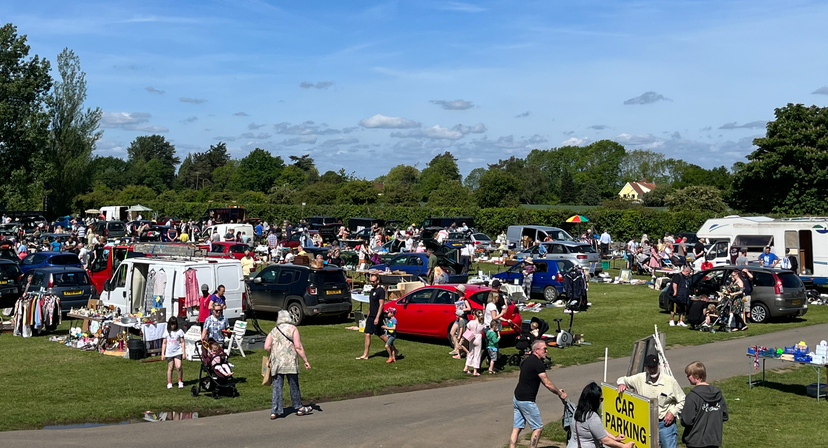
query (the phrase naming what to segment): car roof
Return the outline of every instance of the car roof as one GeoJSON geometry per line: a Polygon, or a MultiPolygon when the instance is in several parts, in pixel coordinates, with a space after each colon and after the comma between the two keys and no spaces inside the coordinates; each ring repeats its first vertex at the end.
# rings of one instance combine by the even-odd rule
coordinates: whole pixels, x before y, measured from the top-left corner
{"type": "Polygon", "coordinates": [[[750,271],[755,271],[773,273],[780,273],[789,272],[793,273],[793,271],[784,269],[763,267],[764,266],[753,266],[749,265],[747,266],[725,265],[716,266],[709,270],[742,270],[746,268],[750,271]]]}
{"type": "Polygon", "coordinates": [[[0,264],[7,264],[18,265],[18,263],[14,261],[6,259],[0,259],[0,264]]]}
{"type": "Polygon", "coordinates": [[[549,245],[550,244],[561,244],[569,247],[582,246],[590,246],[590,244],[588,243],[576,241],[569,241],[557,240],[555,241],[541,242],[541,244],[549,245]]]}
{"type": "Polygon", "coordinates": [[[86,270],[82,268],[71,266],[67,266],[63,267],[43,267],[30,269],[28,272],[36,271],[40,271],[48,273],[59,272],[86,272],[86,270]]]}
{"type": "Polygon", "coordinates": [[[67,255],[69,253],[64,252],[52,251],[40,251],[42,252],[38,252],[34,253],[37,254],[49,256],[63,255],[67,255]]]}

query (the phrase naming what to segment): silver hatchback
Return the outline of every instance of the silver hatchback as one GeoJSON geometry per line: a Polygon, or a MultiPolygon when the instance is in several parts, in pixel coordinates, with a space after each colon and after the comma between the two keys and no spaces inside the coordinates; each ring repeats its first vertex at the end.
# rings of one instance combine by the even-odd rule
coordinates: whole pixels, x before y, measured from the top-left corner
{"type": "Polygon", "coordinates": [[[556,259],[568,260],[588,271],[594,266],[594,273],[598,273],[602,272],[602,267],[600,255],[590,244],[580,242],[562,241],[553,241],[542,243],[518,254],[519,257],[525,258],[530,256],[533,258],[556,259]],[[545,256],[541,256],[541,244],[546,250],[545,256]]]}

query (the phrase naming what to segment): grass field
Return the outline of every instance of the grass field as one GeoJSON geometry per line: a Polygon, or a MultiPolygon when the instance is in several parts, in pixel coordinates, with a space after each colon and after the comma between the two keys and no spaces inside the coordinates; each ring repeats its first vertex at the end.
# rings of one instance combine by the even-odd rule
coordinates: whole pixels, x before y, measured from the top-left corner
{"type": "MultiPolygon", "coordinates": [[[[772,446],[803,446],[806,441],[813,444],[828,437],[828,428],[824,423],[826,401],[819,401],[806,395],[806,385],[816,382],[815,371],[810,367],[791,364],[768,372],[766,385],[749,389],[747,376],[736,377],[713,383],[721,389],[726,400],[729,413],[729,421],[725,422],[723,434],[723,446],[730,448],[746,448],[772,446]]],[[[561,426],[561,421],[546,424],[542,437],[553,442],[551,446],[565,447],[565,434],[561,426]]],[[[679,427],[679,441],[684,428],[679,427]]],[[[692,388],[685,388],[687,393],[692,388]]]]}
{"type": "MultiPolygon", "coordinates": [[[[0,409],[0,430],[35,428],[58,423],[118,421],[139,417],[143,411],[197,411],[204,415],[269,408],[271,388],[261,386],[260,368],[263,350],[247,352],[247,358],[232,356],[241,396],[235,399],[190,396],[189,387],[196,383],[199,364],[191,362],[184,363],[185,390],[166,390],[165,364],[161,362],[145,363],[71,349],[40,336],[24,339],[7,333],[0,336],[0,375],[4,380],[3,405],[0,409]]],[[[475,380],[462,374],[463,361],[453,359],[447,354],[450,349],[445,341],[416,339],[401,337],[397,345],[406,357],[396,364],[386,365],[383,348],[375,338],[370,360],[361,362],[353,359],[361,354],[363,334],[345,328],[353,322],[316,322],[299,328],[313,369],[299,376],[305,401],[338,399],[362,395],[387,393],[406,388],[426,387],[475,380]]],[[[667,345],[691,345],[745,336],[745,333],[701,333],[667,325],[668,316],[657,311],[657,292],[643,286],[593,284],[590,290],[591,310],[576,315],[573,331],[585,334],[585,340],[594,344],[550,353],[555,363],[564,366],[598,361],[607,346],[611,357],[629,356],[634,341],[653,333],[653,323],[667,333],[667,345]]],[[[813,307],[804,318],[751,326],[747,334],[756,334],[821,323],[828,321],[828,307],[813,307]]],[[[560,308],[549,308],[537,314],[551,323],[554,317],[567,317],[560,308]]],[[[501,347],[506,355],[517,352],[507,340],[501,347]]],[[[67,321],[54,334],[65,334],[69,327],[67,321]]],[[[260,321],[266,332],[272,328],[273,322],[260,321]]]]}

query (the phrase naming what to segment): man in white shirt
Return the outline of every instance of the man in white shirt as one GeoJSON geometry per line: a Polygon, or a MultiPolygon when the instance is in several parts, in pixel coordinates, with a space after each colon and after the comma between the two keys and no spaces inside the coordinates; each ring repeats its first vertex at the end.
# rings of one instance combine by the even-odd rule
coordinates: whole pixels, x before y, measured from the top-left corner
{"type": "Polygon", "coordinates": [[[404,241],[405,247],[405,252],[412,252],[413,250],[413,239],[410,234],[407,234],[405,238],[405,243],[404,241]]]}
{"type": "Polygon", "coordinates": [[[601,255],[602,257],[606,257],[608,253],[609,246],[612,242],[610,235],[605,228],[599,239],[601,255]]]}
{"type": "Polygon", "coordinates": [[[86,267],[88,263],[88,251],[86,247],[80,242],[77,245],[78,249],[79,247],[78,257],[81,263],[82,267],[86,267]]]}

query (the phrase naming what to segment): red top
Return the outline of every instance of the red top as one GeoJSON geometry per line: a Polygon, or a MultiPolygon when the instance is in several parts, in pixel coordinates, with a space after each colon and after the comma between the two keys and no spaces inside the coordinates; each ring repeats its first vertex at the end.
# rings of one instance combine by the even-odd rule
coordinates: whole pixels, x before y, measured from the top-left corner
{"type": "Polygon", "coordinates": [[[210,313],[208,309],[209,302],[210,298],[210,294],[208,296],[200,298],[198,322],[202,324],[205,322],[210,313]]]}

